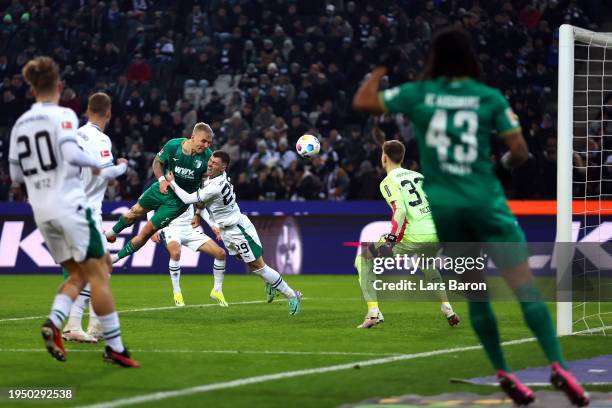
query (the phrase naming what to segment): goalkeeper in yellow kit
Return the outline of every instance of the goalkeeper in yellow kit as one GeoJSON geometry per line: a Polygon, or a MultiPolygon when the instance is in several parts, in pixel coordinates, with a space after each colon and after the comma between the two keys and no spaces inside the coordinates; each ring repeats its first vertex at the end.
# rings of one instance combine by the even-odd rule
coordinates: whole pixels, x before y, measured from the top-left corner
{"type": "MultiPolygon", "coordinates": [[[[372,283],[377,278],[373,271],[373,257],[377,256],[384,244],[391,244],[393,256],[406,254],[411,255],[415,254],[427,257],[435,257],[439,247],[437,234],[427,198],[422,188],[423,177],[420,173],[408,170],[401,167],[405,152],[405,146],[400,141],[388,141],[383,144],[382,165],[387,175],[380,185],[381,193],[393,211],[391,232],[387,234],[375,245],[369,248],[363,248],[355,263],[358,272],[361,289],[368,306],[368,310],[364,322],[357,328],[370,328],[383,322],[384,318],[378,306],[377,296],[372,283]]],[[[445,290],[438,290],[438,297],[442,303],[441,310],[450,325],[455,326],[460,322],[460,318],[454,311],[449,302],[445,290]]],[[[424,268],[423,272],[427,280],[432,283],[438,283],[442,282],[439,271],[434,268],[424,268]]]]}

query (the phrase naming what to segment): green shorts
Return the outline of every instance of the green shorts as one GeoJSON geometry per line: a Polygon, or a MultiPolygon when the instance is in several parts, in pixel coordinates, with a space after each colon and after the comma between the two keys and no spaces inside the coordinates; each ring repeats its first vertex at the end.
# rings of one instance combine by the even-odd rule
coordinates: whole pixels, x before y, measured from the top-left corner
{"type": "Polygon", "coordinates": [[[528,259],[528,250],[524,233],[520,227],[516,218],[511,212],[505,200],[486,207],[455,207],[430,205],[439,238],[441,243],[452,243],[456,242],[467,243],[484,243],[485,252],[491,257],[496,265],[501,268],[510,268],[518,265],[528,259]]]}
{"type": "Polygon", "coordinates": [[[162,194],[159,190],[159,182],[155,182],[139,197],[138,202],[139,205],[149,211],[154,210],[155,214],[150,220],[157,230],[164,228],[173,220],[185,212],[189,205],[184,204],[169,187],[167,194],[162,194]]]}

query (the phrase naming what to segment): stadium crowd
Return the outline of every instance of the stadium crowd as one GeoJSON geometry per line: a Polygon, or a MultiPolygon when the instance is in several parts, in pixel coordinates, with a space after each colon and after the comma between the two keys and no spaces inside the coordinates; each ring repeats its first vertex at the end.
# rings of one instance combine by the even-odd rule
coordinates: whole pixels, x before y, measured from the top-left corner
{"type": "MultiPolygon", "coordinates": [[[[418,154],[409,121],[398,115],[362,116],[351,109],[351,99],[361,80],[369,72],[384,46],[401,45],[406,57],[385,82],[385,88],[419,76],[433,32],[450,24],[462,25],[472,35],[485,72],[485,82],[502,89],[518,114],[533,158],[511,174],[497,167],[510,198],[554,198],[556,181],[556,87],[558,26],[564,22],[596,30],[603,1],[597,0],[521,0],[511,1],[489,0],[373,0],[207,0],[197,1],[105,0],[36,1],[0,0],[0,90],[2,101],[0,112],[0,201],[24,201],[22,187],[12,184],[6,169],[9,134],[13,122],[33,101],[19,70],[30,57],[46,53],[59,63],[65,86],[60,104],[72,108],[85,122],[86,101],[91,92],[104,91],[113,97],[113,116],[106,132],[115,144],[115,157],[127,157],[130,168],[127,175],[109,185],[108,200],[135,200],[151,178],[152,157],[168,139],[187,135],[197,121],[209,122],[215,132],[214,145],[230,153],[233,162],[230,169],[238,200],[379,199],[378,185],[383,176],[379,163],[381,143],[386,139],[402,139],[408,148],[405,166],[418,170],[418,154]],[[304,133],[316,134],[322,142],[321,155],[311,161],[299,159],[294,152],[295,141],[304,133]]],[[[496,164],[504,146],[496,144],[491,158],[496,164]]]]}

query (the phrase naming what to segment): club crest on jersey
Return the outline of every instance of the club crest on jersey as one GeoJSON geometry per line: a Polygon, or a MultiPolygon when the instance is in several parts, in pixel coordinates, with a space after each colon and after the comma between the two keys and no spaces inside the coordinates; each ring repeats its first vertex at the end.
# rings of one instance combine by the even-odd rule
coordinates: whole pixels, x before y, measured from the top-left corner
{"type": "Polygon", "coordinates": [[[196,159],[195,164],[196,169],[198,169],[202,166],[202,162],[201,160],[197,160],[196,159]]]}
{"type": "Polygon", "coordinates": [[[64,121],[62,122],[61,123],[61,128],[64,129],[72,129],[72,123],[69,121],[64,121]]]}
{"type": "Polygon", "coordinates": [[[177,175],[179,175],[186,178],[193,178],[195,177],[194,170],[190,169],[182,168],[184,167],[177,167],[179,166],[175,167],[174,172],[177,175]]]}

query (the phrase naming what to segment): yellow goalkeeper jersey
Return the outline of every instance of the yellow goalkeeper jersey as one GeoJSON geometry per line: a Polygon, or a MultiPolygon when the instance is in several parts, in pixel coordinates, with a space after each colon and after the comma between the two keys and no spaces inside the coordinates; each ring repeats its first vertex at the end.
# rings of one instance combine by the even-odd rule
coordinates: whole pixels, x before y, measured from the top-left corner
{"type": "Polygon", "coordinates": [[[392,224],[392,229],[391,233],[397,236],[399,242],[406,236],[412,241],[418,240],[418,236],[435,234],[436,232],[427,197],[422,187],[423,175],[417,172],[402,168],[398,168],[389,172],[385,178],[380,184],[380,189],[381,193],[393,211],[392,224]]]}

